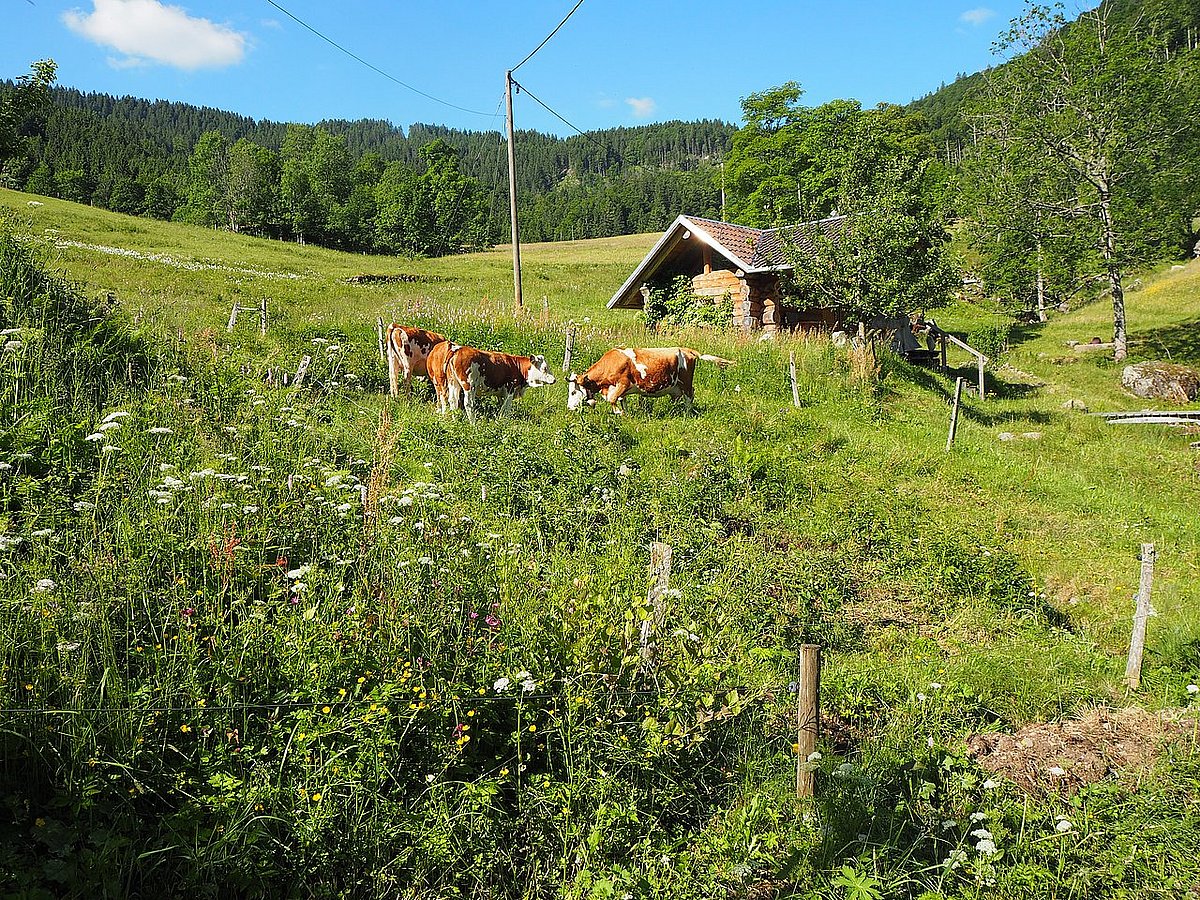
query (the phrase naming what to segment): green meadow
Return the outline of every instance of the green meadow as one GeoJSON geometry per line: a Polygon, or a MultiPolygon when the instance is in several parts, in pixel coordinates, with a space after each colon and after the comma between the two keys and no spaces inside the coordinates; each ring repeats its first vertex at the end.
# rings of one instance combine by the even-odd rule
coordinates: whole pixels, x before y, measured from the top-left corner
{"type": "MultiPolygon", "coordinates": [[[[874,374],[823,338],[783,337],[773,343],[709,330],[649,335],[635,314],[604,308],[656,235],[524,246],[526,310],[514,315],[509,249],[433,260],[353,255],[124,216],[3,190],[0,245],[0,475],[0,895],[15,897],[496,897],[1161,898],[1186,896],[1200,879],[1194,683],[1200,682],[1200,458],[1195,435],[1153,425],[1112,426],[1065,403],[1100,411],[1146,407],[1120,389],[1118,365],[1066,347],[1112,329],[1103,299],[1016,332],[988,372],[988,398],[965,396],[956,445],[945,447],[954,375],[973,376],[969,357],[952,353],[948,377],[882,353],[874,374]],[[476,423],[437,415],[422,381],[411,399],[389,399],[375,335],[376,317],[435,328],[466,344],[547,356],[561,378],[476,423]],[[699,369],[695,413],[632,399],[626,416],[567,413],[562,355],[569,322],[580,368],[613,346],[684,344],[737,361],[729,370],[699,369]],[[1128,706],[1147,709],[1164,734],[1140,763],[1096,779],[1066,750],[1023,780],[985,770],[967,740],[1128,706]],[[795,800],[795,683],[802,644],[823,646],[822,735],[815,801],[795,800]],[[1130,694],[1123,681],[1141,542],[1155,542],[1158,554],[1142,688],[1130,694]],[[649,542],[673,546],[671,587],[658,611],[647,602],[649,542]],[[267,298],[270,326],[263,337],[251,312],[227,333],[230,305],[267,298]],[[295,370],[304,354],[313,359],[304,387],[267,386],[267,369],[295,370]],[[800,407],[792,406],[788,354],[797,360],[800,407]],[[399,283],[353,283],[357,275],[410,276],[399,283]]],[[[1127,299],[1133,357],[1200,364],[1200,264],[1145,272],[1127,299]]],[[[963,300],[936,318],[964,335],[997,315],[963,300]]]]}

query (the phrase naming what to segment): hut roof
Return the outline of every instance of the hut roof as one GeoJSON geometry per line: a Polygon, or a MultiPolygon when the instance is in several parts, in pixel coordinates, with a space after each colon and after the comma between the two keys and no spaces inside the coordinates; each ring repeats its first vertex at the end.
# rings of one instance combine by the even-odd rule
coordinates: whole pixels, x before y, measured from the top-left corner
{"type": "Polygon", "coordinates": [[[793,267],[785,251],[790,244],[806,251],[814,250],[818,233],[829,239],[837,239],[846,217],[842,216],[773,229],[761,229],[699,217],[681,215],[672,224],[607,304],[608,308],[641,308],[640,286],[649,280],[679,251],[684,241],[694,237],[724,257],[744,274],[788,270],[793,267]]]}

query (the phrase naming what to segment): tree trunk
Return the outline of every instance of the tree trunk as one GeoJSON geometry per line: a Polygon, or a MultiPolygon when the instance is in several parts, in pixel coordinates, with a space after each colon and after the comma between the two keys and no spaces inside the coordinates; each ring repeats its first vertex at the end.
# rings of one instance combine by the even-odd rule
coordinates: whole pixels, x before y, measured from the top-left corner
{"type": "Polygon", "coordinates": [[[1036,280],[1037,302],[1037,310],[1039,322],[1044,323],[1048,321],[1046,306],[1045,279],[1043,264],[1043,253],[1040,239],[1037,245],[1037,271],[1036,280]]]}
{"type": "Polygon", "coordinates": [[[1123,361],[1128,354],[1126,319],[1121,268],[1116,257],[1116,231],[1111,208],[1111,197],[1109,181],[1105,174],[1100,181],[1100,207],[1103,232],[1103,252],[1112,301],[1114,334],[1114,360],[1123,361]]]}

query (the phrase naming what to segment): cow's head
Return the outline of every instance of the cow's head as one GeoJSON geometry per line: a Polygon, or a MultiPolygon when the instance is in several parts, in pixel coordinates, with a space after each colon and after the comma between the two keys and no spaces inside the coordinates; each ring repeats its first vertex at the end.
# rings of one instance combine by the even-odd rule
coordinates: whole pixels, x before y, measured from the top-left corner
{"type": "Polygon", "coordinates": [[[594,392],[589,392],[582,382],[582,378],[574,373],[570,374],[568,386],[568,399],[567,403],[569,411],[576,411],[581,409],[584,404],[594,406],[596,401],[594,392]]]}
{"type": "Polygon", "coordinates": [[[535,355],[530,358],[530,365],[526,378],[526,382],[529,387],[535,387],[555,384],[556,379],[543,355],[535,355]]]}

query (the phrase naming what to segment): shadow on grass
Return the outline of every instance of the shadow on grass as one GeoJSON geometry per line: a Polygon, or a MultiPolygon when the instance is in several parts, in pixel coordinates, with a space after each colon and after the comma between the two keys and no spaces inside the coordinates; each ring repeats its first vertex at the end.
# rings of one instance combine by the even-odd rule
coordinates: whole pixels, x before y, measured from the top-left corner
{"type": "Polygon", "coordinates": [[[1200,318],[1194,318],[1177,324],[1136,333],[1131,336],[1131,349],[1139,354],[1155,358],[1165,357],[1174,362],[1200,363],[1200,318]]]}
{"type": "MultiPolygon", "coordinates": [[[[1007,382],[996,379],[991,373],[985,373],[985,382],[988,398],[980,405],[977,399],[973,402],[963,402],[959,409],[962,419],[987,427],[1023,421],[1039,425],[1047,425],[1053,419],[1050,414],[1042,411],[1028,410],[1018,415],[1011,410],[993,411],[987,408],[987,403],[999,400],[1023,399],[1033,395],[1039,389],[1034,385],[1007,382]]],[[[967,388],[977,384],[977,370],[973,368],[947,369],[944,376],[939,376],[932,370],[917,366],[905,365],[903,369],[897,368],[904,378],[939,398],[949,405],[953,399],[953,385],[945,383],[942,378],[953,379],[960,376],[964,378],[964,400],[968,397],[967,388]]]]}

